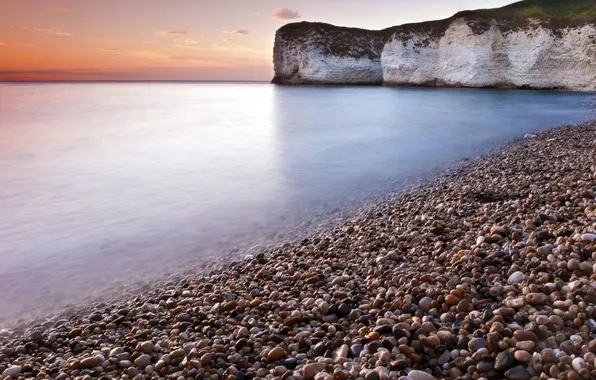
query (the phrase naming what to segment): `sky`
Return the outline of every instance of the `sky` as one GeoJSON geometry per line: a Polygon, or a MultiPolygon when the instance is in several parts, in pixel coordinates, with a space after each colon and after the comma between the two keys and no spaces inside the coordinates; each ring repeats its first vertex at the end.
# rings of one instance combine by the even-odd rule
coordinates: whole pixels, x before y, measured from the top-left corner
{"type": "Polygon", "coordinates": [[[376,29],[407,23],[446,18],[461,10],[498,7],[514,2],[509,0],[212,0],[0,0],[0,81],[73,80],[270,80],[273,75],[272,53],[275,31],[286,23],[304,21],[326,22],[337,25],[376,29]]]}

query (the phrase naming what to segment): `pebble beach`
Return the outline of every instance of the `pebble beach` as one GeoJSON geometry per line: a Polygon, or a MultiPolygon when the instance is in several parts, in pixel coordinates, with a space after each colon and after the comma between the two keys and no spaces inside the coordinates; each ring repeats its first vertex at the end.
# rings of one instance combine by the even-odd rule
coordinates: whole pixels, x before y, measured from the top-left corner
{"type": "Polygon", "coordinates": [[[539,379],[596,380],[596,123],[590,123],[556,128],[520,139],[488,154],[438,174],[427,183],[378,201],[353,214],[344,224],[226,262],[208,273],[189,275],[161,283],[139,295],[88,305],[69,315],[63,313],[22,328],[0,330],[0,379],[170,379],[251,380],[255,379],[322,380],[539,379]]]}

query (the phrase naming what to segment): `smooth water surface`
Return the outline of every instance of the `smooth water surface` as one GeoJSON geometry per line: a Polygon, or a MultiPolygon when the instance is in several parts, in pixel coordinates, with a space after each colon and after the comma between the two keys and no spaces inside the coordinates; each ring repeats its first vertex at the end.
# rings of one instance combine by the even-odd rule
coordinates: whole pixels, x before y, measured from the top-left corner
{"type": "Polygon", "coordinates": [[[35,311],[108,288],[123,279],[132,281],[147,273],[160,274],[214,251],[267,237],[312,211],[364,198],[389,180],[399,180],[474,154],[516,136],[589,117],[596,100],[594,94],[490,90],[406,89],[379,87],[289,87],[264,84],[168,83],[62,83],[58,84],[0,84],[0,320],[13,321],[35,311]]]}

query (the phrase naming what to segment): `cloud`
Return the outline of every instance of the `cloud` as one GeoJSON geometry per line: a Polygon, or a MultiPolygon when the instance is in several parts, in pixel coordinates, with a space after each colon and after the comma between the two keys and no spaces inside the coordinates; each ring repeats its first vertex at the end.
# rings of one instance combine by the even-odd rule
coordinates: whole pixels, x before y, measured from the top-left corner
{"type": "Polygon", "coordinates": [[[76,12],[76,10],[75,9],[67,8],[57,7],[53,7],[51,8],[47,8],[48,10],[58,12],[76,12]]]}
{"type": "Polygon", "coordinates": [[[201,41],[191,38],[187,38],[183,40],[177,40],[173,41],[178,43],[172,46],[174,47],[193,50],[199,50],[204,48],[198,46],[201,42],[201,41]]]}
{"type": "Polygon", "coordinates": [[[55,28],[35,28],[23,27],[23,29],[28,30],[32,30],[46,34],[57,35],[67,36],[71,36],[74,34],[64,31],[63,29],[54,27],[55,28]]]}
{"type": "Polygon", "coordinates": [[[249,30],[234,30],[230,33],[232,34],[239,35],[248,35],[250,33],[249,30]]]}
{"type": "Polygon", "coordinates": [[[33,47],[33,45],[20,43],[10,43],[0,42],[0,47],[33,47]]]}
{"type": "Polygon", "coordinates": [[[192,38],[187,38],[182,41],[178,40],[173,41],[175,42],[179,42],[176,44],[171,46],[174,47],[192,50],[202,50],[203,48],[196,45],[199,45],[201,41],[196,40],[192,38]]]}
{"type": "Polygon", "coordinates": [[[228,44],[234,43],[234,40],[229,38],[224,40],[223,40],[219,42],[216,42],[211,45],[214,47],[220,47],[225,45],[228,44]]]}
{"type": "Polygon", "coordinates": [[[272,13],[272,17],[273,19],[286,20],[291,20],[295,19],[300,18],[300,14],[298,12],[285,8],[278,8],[272,13]]]}
{"type": "Polygon", "coordinates": [[[96,39],[87,39],[87,42],[91,43],[102,44],[119,44],[123,42],[119,40],[118,40],[96,39]]]}
{"type": "Polygon", "coordinates": [[[165,59],[169,56],[165,54],[154,49],[147,49],[143,50],[135,50],[127,52],[128,55],[140,58],[153,59],[151,60],[158,59],[165,59]]]}
{"type": "Polygon", "coordinates": [[[178,35],[185,35],[190,33],[190,30],[167,30],[165,31],[159,31],[152,33],[155,35],[161,36],[178,35]]]}
{"type": "Polygon", "coordinates": [[[106,52],[111,52],[118,51],[121,49],[113,48],[98,48],[98,50],[106,52]]]}

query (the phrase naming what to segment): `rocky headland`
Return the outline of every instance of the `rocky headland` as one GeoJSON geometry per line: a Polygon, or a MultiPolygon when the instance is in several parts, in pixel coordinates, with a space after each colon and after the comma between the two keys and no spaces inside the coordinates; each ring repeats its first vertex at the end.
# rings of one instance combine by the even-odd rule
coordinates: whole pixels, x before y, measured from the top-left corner
{"type": "Polygon", "coordinates": [[[272,83],[280,84],[349,84],[419,86],[523,88],[591,91],[596,90],[596,6],[593,1],[579,0],[558,1],[546,0],[527,0],[499,9],[460,12],[449,19],[397,26],[378,31],[341,27],[320,23],[301,22],[285,25],[276,32],[273,58],[275,73],[272,83]]]}
{"type": "Polygon", "coordinates": [[[521,139],[486,156],[450,169],[426,185],[412,188],[367,207],[333,230],[323,231],[228,263],[211,272],[172,279],[139,295],[85,306],[77,312],[55,316],[16,330],[0,330],[0,379],[213,379],[316,379],[415,380],[426,379],[595,379],[596,368],[596,123],[557,128],[521,139]]]}

